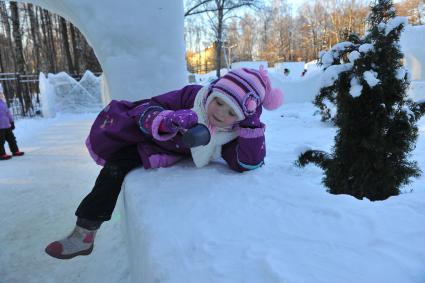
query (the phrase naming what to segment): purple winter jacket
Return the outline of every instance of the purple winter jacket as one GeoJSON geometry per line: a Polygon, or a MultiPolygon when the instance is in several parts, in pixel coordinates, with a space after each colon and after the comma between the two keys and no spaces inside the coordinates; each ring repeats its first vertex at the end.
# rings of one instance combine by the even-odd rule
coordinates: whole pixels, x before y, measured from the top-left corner
{"type": "Polygon", "coordinates": [[[0,100],[0,129],[7,129],[11,127],[11,122],[13,122],[13,118],[10,111],[7,106],[6,102],[4,102],[1,98],[0,100]]]}
{"type": "MultiPolygon", "coordinates": [[[[183,158],[192,156],[189,148],[185,147],[179,134],[167,141],[158,141],[150,135],[141,131],[138,123],[140,116],[145,114],[153,107],[160,107],[166,110],[193,109],[196,94],[203,87],[199,85],[188,85],[181,89],[173,91],[148,99],[134,102],[113,100],[100,112],[92,126],[86,144],[92,157],[98,164],[103,166],[108,158],[116,151],[126,146],[137,144],[138,152],[145,169],[171,166],[183,158]]],[[[237,138],[222,146],[221,154],[223,158],[232,169],[239,172],[255,169],[263,165],[265,154],[265,146],[264,129],[260,135],[258,129],[245,129],[248,131],[242,131],[237,138]]]]}

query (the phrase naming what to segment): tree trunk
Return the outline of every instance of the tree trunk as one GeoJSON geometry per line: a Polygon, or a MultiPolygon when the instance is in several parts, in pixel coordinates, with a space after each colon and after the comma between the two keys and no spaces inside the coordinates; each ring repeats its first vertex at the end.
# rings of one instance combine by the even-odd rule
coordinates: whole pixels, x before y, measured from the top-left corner
{"type": "Polygon", "coordinates": [[[16,62],[15,57],[16,59],[15,50],[13,45],[12,38],[11,25],[10,25],[8,12],[5,3],[6,2],[0,1],[1,14],[2,18],[2,22],[6,33],[8,45],[8,49],[10,50],[12,59],[11,61],[13,66],[12,65],[13,70],[17,71],[16,70],[16,62]]]}
{"type": "Polygon", "coordinates": [[[78,74],[81,72],[79,62],[81,54],[80,50],[76,36],[77,36],[76,33],[74,25],[71,22],[70,25],[70,30],[71,36],[72,48],[74,56],[74,67],[77,74],[78,74]]]}
{"type": "Polygon", "coordinates": [[[223,17],[224,19],[223,10],[223,6],[219,5],[217,13],[218,15],[217,19],[218,23],[217,28],[217,35],[216,54],[216,75],[219,79],[220,78],[221,62],[221,57],[223,41],[222,42],[223,34],[223,17]]]}
{"type": "Polygon", "coordinates": [[[62,36],[63,46],[63,47],[66,57],[68,68],[69,73],[72,74],[76,75],[77,74],[74,68],[71,55],[69,41],[68,37],[67,24],[64,18],[62,17],[60,17],[60,28],[62,36]]]}
{"type": "Polygon", "coordinates": [[[43,10],[47,37],[47,44],[49,47],[49,51],[48,55],[50,64],[50,70],[48,71],[56,73],[57,71],[57,64],[56,59],[57,55],[53,36],[53,29],[51,17],[50,13],[46,10],[43,10]]]}
{"type": "Polygon", "coordinates": [[[92,48],[81,33],[77,30],[76,31],[80,40],[80,46],[82,46],[81,52],[82,54],[82,60],[85,64],[83,70],[89,70],[93,72],[102,72],[102,70],[99,62],[98,61],[96,56],[92,48]]]}
{"type": "Polygon", "coordinates": [[[42,63],[43,67],[42,70],[44,70],[47,74],[52,68],[50,57],[50,47],[48,43],[48,38],[47,31],[46,22],[44,14],[44,10],[39,7],[37,7],[37,14],[38,14],[40,18],[42,35],[40,36],[40,40],[42,43],[44,48],[42,48],[42,63]]]}
{"type": "Polygon", "coordinates": [[[33,47],[34,45],[33,52],[33,57],[35,61],[35,69],[36,73],[39,73],[40,69],[40,64],[41,60],[40,55],[40,41],[39,28],[37,20],[34,13],[33,5],[31,4],[27,4],[27,8],[30,21],[30,25],[31,35],[33,42],[33,47]]]}
{"type": "MultiPolygon", "coordinates": [[[[10,2],[11,16],[13,32],[13,36],[15,48],[16,58],[16,64],[17,70],[19,74],[25,74],[25,62],[23,54],[22,35],[21,37],[19,14],[18,7],[16,2],[10,2]]],[[[17,83],[17,95],[21,104],[22,108],[22,115],[24,115],[31,106],[31,100],[28,94],[24,95],[24,100],[22,92],[24,88],[21,85],[18,78],[17,83]]]]}

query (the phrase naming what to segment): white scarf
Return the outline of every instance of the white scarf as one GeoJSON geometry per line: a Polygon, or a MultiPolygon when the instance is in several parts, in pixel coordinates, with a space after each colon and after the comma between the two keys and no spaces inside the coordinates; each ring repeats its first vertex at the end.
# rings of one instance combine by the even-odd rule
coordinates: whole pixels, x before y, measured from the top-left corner
{"type": "Polygon", "coordinates": [[[207,145],[195,147],[191,149],[192,158],[196,166],[196,167],[200,168],[206,165],[211,161],[220,157],[221,157],[221,153],[222,145],[227,143],[234,139],[238,136],[236,130],[223,129],[217,127],[213,129],[210,127],[204,103],[206,96],[208,92],[208,87],[204,87],[199,90],[196,96],[192,110],[198,115],[198,122],[205,125],[210,129],[211,135],[211,140],[207,145]]]}

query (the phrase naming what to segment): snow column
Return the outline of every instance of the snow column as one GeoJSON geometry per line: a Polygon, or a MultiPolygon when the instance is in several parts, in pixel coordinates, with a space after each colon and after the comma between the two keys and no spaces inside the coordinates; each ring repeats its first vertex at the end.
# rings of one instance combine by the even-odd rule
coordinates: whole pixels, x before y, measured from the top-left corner
{"type": "Polygon", "coordinates": [[[411,81],[410,86],[408,92],[409,97],[416,101],[425,100],[425,48],[423,47],[425,44],[425,26],[423,25],[421,26],[407,26],[401,35],[400,42],[402,51],[404,55],[404,65],[409,71],[411,75],[411,81]]]}
{"type": "Polygon", "coordinates": [[[109,99],[120,99],[137,100],[157,95],[163,92],[182,87],[187,81],[184,51],[183,22],[183,3],[179,0],[129,0],[125,1],[107,0],[27,0],[19,2],[25,2],[40,6],[60,15],[73,23],[84,35],[93,48],[103,70],[109,92],[109,99]]]}
{"type": "Polygon", "coordinates": [[[407,26],[401,35],[400,39],[402,50],[405,56],[404,61],[405,59],[404,65],[408,68],[412,75],[412,80],[417,81],[425,81],[425,51],[424,47],[425,43],[425,26],[407,26]]]}

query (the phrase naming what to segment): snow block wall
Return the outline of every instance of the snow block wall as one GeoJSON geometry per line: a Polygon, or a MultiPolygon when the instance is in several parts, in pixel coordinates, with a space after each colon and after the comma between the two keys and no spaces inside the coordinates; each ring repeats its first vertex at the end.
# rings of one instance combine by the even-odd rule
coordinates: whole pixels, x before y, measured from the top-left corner
{"type": "Polygon", "coordinates": [[[242,68],[248,68],[259,69],[261,65],[262,66],[266,69],[268,69],[268,62],[266,61],[241,61],[239,62],[234,62],[231,64],[231,68],[233,69],[242,68]]]}
{"type": "Polygon", "coordinates": [[[78,81],[77,81],[66,73],[62,72],[57,74],[48,74],[48,78],[41,72],[39,77],[40,97],[42,104],[42,112],[44,117],[55,117],[57,113],[81,113],[100,112],[102,104],[101,95],[100,78],[89,71],[86,71],[82,78],[78,81]]]}
{"type": "Polygon", "coordinates": [[[290,70],[290,72],[288,76],[288,78],[296,78],[300,77],[305,67],[305,62],[283,62],[279,63],[276,63],[274,67],[275,71],[279,73],[280,73],[280,75],[284,76],[284,69],[286,68],[290,70]]]}
{"type": "Polygon", "coordinates": [[[110,91],[109,99],[118,99],[137,100],[154,96],[163,92],[178,88],[187,82],[185,69],[183,15],[183,1],[155,0],[128,0],[124,1],[108,0],[22,0],[18,2],[32,3],[56,13],[70,21],[82,32],[93,48],[105,74],[104,75],[110,91]]]}

